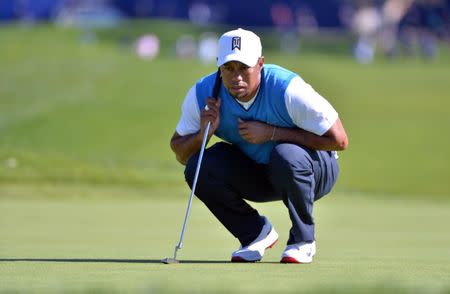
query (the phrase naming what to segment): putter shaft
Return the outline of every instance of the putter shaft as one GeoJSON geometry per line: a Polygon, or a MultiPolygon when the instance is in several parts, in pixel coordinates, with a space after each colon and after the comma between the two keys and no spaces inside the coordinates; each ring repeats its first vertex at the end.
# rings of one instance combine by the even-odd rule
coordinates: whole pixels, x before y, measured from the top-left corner
{"type": "Polygon", "coordinates": [[[173,259],[176,260],[177,251],[182,248],[185,230],[186,230],[187,220],[190,212],[192,200],[194,195],[197,182],[201,164],[204,152],[206,145],[207,138],[209,131],[211,123],[209,121],[208,123],[203,138],[199,156],[195,173],[194,180],[189,199],[185,217],[179,241],[177,245],[175,246],[174,255],[173,259]]]}

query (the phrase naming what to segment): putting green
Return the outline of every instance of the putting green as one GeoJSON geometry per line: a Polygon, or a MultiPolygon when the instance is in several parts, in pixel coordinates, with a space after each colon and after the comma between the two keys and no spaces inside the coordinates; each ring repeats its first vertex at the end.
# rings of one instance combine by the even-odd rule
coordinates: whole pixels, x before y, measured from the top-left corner
{"type": "Polygon", "coordinates": [[[232,264],[228,262],[231,253],[239,244],[210,214],[198,199],[194,200],[183,249],[178,252],[182,264],[172,265],[161,264],[160,259],[171,255],[178,240],[187,202],[187,189],[174,189],[169,191],[125,188],[55,185],[26,186],[4,185],[0,190],[0,206],[2,210],[0,217],[0,291],[37,292],[134,292],[169,293],[173,291],[191,293],[272,293],[304,290],[327,293],[331,291],[352,292],[427,292],[436,293],[450,288],[450,237],[447,226],[450,221],[450,202],[431,203],[425,199],[409,201],[394,199],[386,195],[332,194],[317,203],[316,210],[318,253],[312,265],[284,265],[277,263],[286,241],[289,223],[286,211],[281,203],[257,204],[260,213],[269,217],[280,234],[280,240],[274,248],[268,251],[262,262],[254,264],[232,264]]]}

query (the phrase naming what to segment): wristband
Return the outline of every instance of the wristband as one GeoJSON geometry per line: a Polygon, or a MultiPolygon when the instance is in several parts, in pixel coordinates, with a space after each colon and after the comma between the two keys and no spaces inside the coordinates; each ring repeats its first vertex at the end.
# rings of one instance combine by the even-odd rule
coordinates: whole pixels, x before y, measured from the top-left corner
{"type": "Polygon", "coordinates": [[[273,142],[274,138],[276,131],[276,126],[274,126],[271,138],[270,139],[271,142],[272,140],[273,142]]]}

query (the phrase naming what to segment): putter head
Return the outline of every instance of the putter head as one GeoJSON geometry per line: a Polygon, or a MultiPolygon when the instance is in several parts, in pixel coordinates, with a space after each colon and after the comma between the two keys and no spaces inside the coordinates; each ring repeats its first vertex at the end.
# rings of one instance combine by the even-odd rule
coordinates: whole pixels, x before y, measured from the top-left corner
{"type": "Polygon", "coordinates": [[[179,261],[174,258],[170,258],[168,257],[161,260],[161,262],[165,264],[176,264],[180,263],[179,261]]]}

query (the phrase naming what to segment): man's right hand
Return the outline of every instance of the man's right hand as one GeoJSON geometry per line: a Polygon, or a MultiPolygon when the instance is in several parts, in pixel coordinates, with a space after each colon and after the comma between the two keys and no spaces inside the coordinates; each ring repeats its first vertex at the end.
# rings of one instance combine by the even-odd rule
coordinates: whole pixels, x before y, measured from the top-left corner
{"type": "Polygon", "coordinates": [[[212,136],[219,126],[220,120],[220,111],[221,99],[219,98],[216,99],[209,96],[206,100],[206,107],[201,112],[201,123],[200,121],[201,127],[201,136],[203,137],[208,123],[210,120],[211,124],[208,134],[208,139],[212,136]]]}
{"type": "Polygon", "coordinates": [[[215,99],[208,97],[206,101],[207,109],[203,109],[200,114],[200,131],[190,134],[182,136],[175,132],[171,139],[170,145],[172,149],[176,155],[177,160],[185,166],[191,156],[200,150],[206,128],[209,120],[211,123],[207,139],[207,143],[218,127],[220,120],[220,106],[221,102],[220,98],[215,99]]]}

